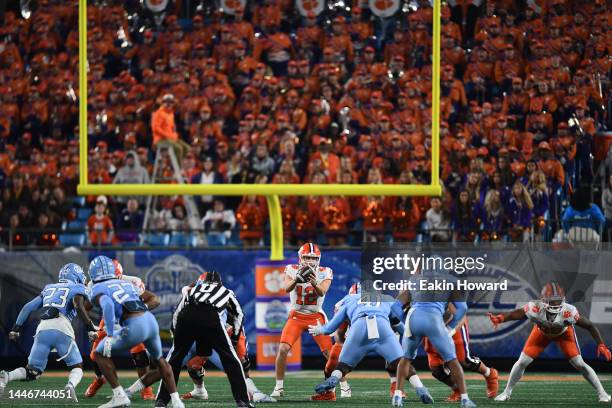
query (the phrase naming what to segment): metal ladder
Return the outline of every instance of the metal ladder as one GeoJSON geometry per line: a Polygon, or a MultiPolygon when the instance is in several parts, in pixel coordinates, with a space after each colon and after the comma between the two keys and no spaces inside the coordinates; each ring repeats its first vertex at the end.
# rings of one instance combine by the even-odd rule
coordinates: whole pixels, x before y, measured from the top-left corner
{"type": "MultiPolygon", "coordinates": [[[[179,164],[172,144],[165,142],[159,142],[157,146],[152,177],[152,183],[165,183],[173,180],[180,184],[189,184],[182,171],[179,164]],[[165,153],[169,156],[173,172],[172,177],[164,177],[162,173],[163,168],[162,164],[165,153]]],[[[189,225],[192,230],[196,240],[196,246],[205,243],[200,233],[201,229],[201,217],[193,196],[189,195],[184,195],[183,200],[189,225]]],[[[148,195],[143,225],[145,232],[154,231],[154,226],[152,225],[153,217],[155,211],[158,203],[158,196],[148,195]]],[[[141,244],[145,243],[146,233],[141,236],[141,244]]]]}

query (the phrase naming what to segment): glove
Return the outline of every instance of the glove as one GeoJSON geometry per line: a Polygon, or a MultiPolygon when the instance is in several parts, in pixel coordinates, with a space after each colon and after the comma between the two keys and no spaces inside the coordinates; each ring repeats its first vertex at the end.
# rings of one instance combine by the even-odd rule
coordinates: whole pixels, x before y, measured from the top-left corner
{"type": "Polygon", "coordinates": [[[612,358],[612,354],[608,348],[605,344],[602,343],[598,345],[597,350],[597,356],[598,358],[602,358],[607,361],[610,361],[612,358]]]}
{"type": "Polygon", "coordinates": [[[304,283],[310,280],[310,276],[314,274],[314,270],[308,265],[303,265],[299,270],[296,276],[296,280],[300,283],[304,283]]]}
{"type": "Polygon", "coordinates": [[[98,339],[98,335],[97,331],[88,331],[87,334],[89,341],[93,343],[94,342],[98,339]]]}
{"type": "Polygon", "coordinates": [[[318,320],[316,325],[309,325],[308,332],[313,336],[323,335],[323,327],[320,323],[318,320]]]}
{"type": "Polygon", "coordinates": [[[114,342],[114,338],[113,337],[109,337],[107,336],[104,342],[103,355],[104,357],[109,358],[111,357],[112,347],[112,343],[114,342]]]}
{"type": "Polygon", "coordinates": [[[496,329],[499,325],[500,324],[505,321],[505,318],[503,314],[493,315],[492,313],[488,313],[489,319],[490,319],[492,323],[494,328],[496,329]]]}
{"type": "Polygon", "coordinates": [[[21,326],[17,325],[15,325],[11,330],[9,333],[9,340],[13,341],[17,341],[20,336],[20,332],[21,326]]]}

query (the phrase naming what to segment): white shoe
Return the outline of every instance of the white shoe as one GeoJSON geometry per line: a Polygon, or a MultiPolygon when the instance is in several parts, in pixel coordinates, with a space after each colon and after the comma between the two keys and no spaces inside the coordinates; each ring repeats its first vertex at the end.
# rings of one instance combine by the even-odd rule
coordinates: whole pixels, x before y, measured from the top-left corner
{"type": "Polygon", "coordinates": [[[175,403],[171,402],[170,403],[171,407],[174,408],[185,408],[185,407],[184,403],[180,400],[175,403]]]}
{"type": "Polygon", "coordinates": [[[283,397],[284,393],[284,388],[277,388],[275,387],[273,391],[270,395],[270,397],[276,398],[283,397]]]}
{"type": "Polygon", "coordinates": [[[69,383],[65,386],[64,390],[66,391],[67,395],[66,397],[72,401],[76,403],[78,403],[78,400],[76,392],[74,386],[70,383],[69,383]]]}
{"type": "Polygon", "coordinates": [[[604,403],[608,403],[612,402],[612,399],[611,395],[607,394],[602,394],[604,395],[600,395],[598,401],[604,403]]]}
{"type": "Polygon", "coordinates": [[[341,385],[341,389],[340,398],[351,398],[352,396],[352,391],[350,386],[348,386],[345,388],[344,389],[341,385]]]}
{"type": "Polygon", "coordinates": [[[497,401],[502,401],[502,402],[510,400],[511,394],[509,394],[504,391],[505,392],[503,392],[495,397],[494,400],[497,401]]]}
{"type": "Polygon", "coordinates": [[[123,407],[127,407],[129,406],[131,402],[129,398],[125,395],[124,395],[120,397],[113,396],[109,402],[98,407],[99,408],[112,408],[123,407]]]}
{"type": "Polygon", "coordinates": [[[261,392],[256,392],[252,395],[253,399],[253,402],[258,403],[275,403],[278,401],[277,400],[261,392]]]}
{"type": "Polygon", "coordinates": [[[204,400],[208,400],[209,396],[207,391],[203,385],[201,389],[201,390],[194,388],[192,391],[182,395],[181,397],[183,400],[192,399],[204,400]]]}
{"type": "Polygon", "coordinates": [[[0,372],[0,398],[3,395],[5,388],[9,381],[8,376],[8,372],[3,370],[1,371],[0,372]]]}

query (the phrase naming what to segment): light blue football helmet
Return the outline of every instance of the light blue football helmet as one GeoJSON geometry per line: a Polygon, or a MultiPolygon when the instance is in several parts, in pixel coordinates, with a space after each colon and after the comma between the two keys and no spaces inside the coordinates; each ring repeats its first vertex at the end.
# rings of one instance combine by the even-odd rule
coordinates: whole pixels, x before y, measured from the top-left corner
{"type": "Polygon", "coordinates": [[[84,272],[82,268],[78,264],[72,263],[67,263],[60,269],[59,274],[59,282],[62,283],[69,282],[81,284],[85,284],[86,277],[84,272]]]}
{"type": "Polygon", "coordinates": [[[90,263],[88,272],[91,280],[95,283],[103,280],[112,279],[116,278],[115,271],[115,265],[110,257],[100,255],[94,258],[90,263]]]}

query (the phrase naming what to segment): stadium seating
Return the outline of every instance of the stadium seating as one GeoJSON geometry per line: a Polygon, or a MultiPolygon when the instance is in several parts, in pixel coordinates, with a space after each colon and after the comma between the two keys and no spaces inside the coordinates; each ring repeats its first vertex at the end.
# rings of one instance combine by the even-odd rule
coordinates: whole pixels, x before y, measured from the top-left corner
{"type": "MultiPolygon", "coordinates": [[[[180,164],[185,178],[199,183],[204,177],[212,182],[323,183],[427,183],[430,149],[431,7],[422,0],[415,9],[400,10],[384,23],[367,8],[332,8],[309,23],[283,3],[271,18],[261,18],[260,6],[250,3],[239,18],[203,8],[183,16],[184,10],[168,9],[162,23],[128,18],[121,1],[87,7],[90,52],[89,179],[91,183],[129,182],[129,177],[150,178],[156,142],[170,138],[183,158],[180,164]],[[110,20],[126,28],[125,39],[109,28],[110,20]],[[124,171],[130,150],[134,152],[136,170],[124,171]],[[165,120],[174,121],[172,133],[161,131],[165,120]],[[272,31],[279,41],[275,43],[267,38],[272,31]]],[[[478,18],[463,24],[461,6],[442,8],[441,124],[443,203],[449,221],[457,213],[459,192],[467,190],[473,211],[486,215],[486,192],[496,189],[502,193],[504,218],[502,236],[519,239],[506,231],[515,224],[509,202],[517,199],[503,192],[519,179],[533,196],[538,189],[530,173],[544,172],[550,221],[557,226],[571,191],[593,181],[592,137],[609,126],[607,79],[610,65],[605,1],[583,7],[572,1],[541,8],[535,2],[519,3],[492,1],[478,9],[478,18]],[[480,175],[476,185],[467,181],[474,172],[480,175]],[[587,18],[572,19],[578,7],[587,18]],[[501,183],[495,184],[496,173],[501,174],[501,183]]],[[[8,10],[4,29],[3,71],[8,79],[2,85],[0,164],[12,197],[24,183],[29,191],[61,188],[68,197],[74,196],[78,169],[76,95],[77,31],[73,13],[56,14],[51,6],[36,8],[28,21],[8,10]],[[33,23],[46,28],[38,30],[21,29],[33,23]],[[9,35],[19,29],[21,36],[9,35]]],[[[282,206],[286,217],[293,220],[284,229],[297,237],[299,212],[308,211],[322,240],[328,239],[330,210],[344,213],[346,229],[357,231],[376,213],[365,207],[363,200],[349,200],[345,209],[315,201],[282,206]]],[[[410,224],[413,229],[421,225],[430,206],[428,199],[389,202],[380,206],[386,232],[374,239],[400,239],[394,214],[417,204],[419,220],[410,224]]],[[[73,213],[44,206],[51,199],[45,193],[36,211],[49,211],[56,227],[73,218],[84,223],[92,213],[93,197],[72,198],[73,213]]],[[[481,225],[472,225],[469,234],[455,234],[459,240],[482,238],[481,225]]],[[[125,202],[111,200],[108,211],[115,220],[125,202]]],[[[172,177],[170,163],[162,162],[160,174],[172,177]]],[[[522,228],[532,229],[539,215],[533,213],[522,228]]],[[[359,244],[358,231],[345,238],[350,245],[359,244]]],[[[239,201],[228,201],[228,207],[237,212],[239,201]]],[[[425,232],[408,239],[427,239],[425,232]]],[[[183,244],[185,237],[167,238],[183,244]]],[[[130,11],[146,14],[145,8],[130,11]]],[[[228,244],[240,243],[233,236],[228,244]]]]}

